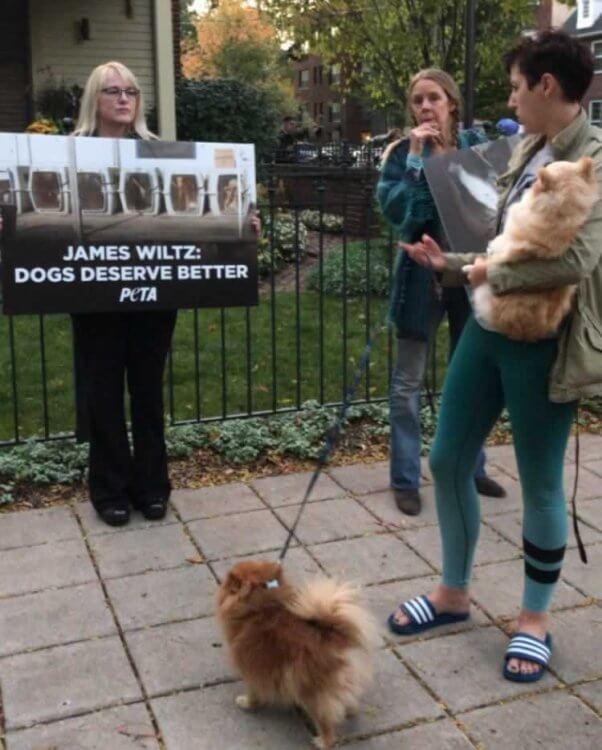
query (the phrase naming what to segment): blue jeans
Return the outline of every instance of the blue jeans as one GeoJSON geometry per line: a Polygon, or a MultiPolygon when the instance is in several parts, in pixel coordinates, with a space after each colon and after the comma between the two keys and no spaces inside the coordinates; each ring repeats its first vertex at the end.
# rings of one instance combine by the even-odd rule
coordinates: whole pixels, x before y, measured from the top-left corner
{"type": "MultiPolygon", "coordinates": [[[[397,355],[392,375],[390,394],[390,478],[392,489],[403,490],[420,488],[420,455],[421,443],[420,420],[420,394],[426,371],[429,351],[444,315],[448,316],[450,334],[448,359],[450,359],[471,311],[470,304],[464,288],[445,288],[440,301],[433,296],[430,301],[429,340],[425,341],[402,338],[397,338],[397,355]]],[[[482,449],[478,457],[475,477],[485,476],[485,455],[482,449]]]]}

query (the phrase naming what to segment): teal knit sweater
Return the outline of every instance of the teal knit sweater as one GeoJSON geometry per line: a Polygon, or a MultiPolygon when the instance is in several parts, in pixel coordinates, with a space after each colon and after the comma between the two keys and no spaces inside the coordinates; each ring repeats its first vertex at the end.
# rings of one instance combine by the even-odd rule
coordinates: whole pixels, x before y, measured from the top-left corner
{"type": "MultiPolygon", "coordinates": [[[[432,196],[421,166],[421,160],[409,154],[409,140],[404,140],[391,153],[384,164],[376,189],[377,199],[384,216],[393,227],[399,239],[405,242],[416,242],[425,232],[442,245],[446,244],[443,228],[432,196]]],[[[397,256],[394,273],[389,313],[390,321],[395,324],[398,337],[427,340],[432,294],[432,271],[416,264],[403,250],[397,256]]],[[[469,129],[458,133],[457,149],[469,148],[487,140],[478,131],[469,129]]],[[[423,155],[428,158],[428,146],[423,155]]]]}

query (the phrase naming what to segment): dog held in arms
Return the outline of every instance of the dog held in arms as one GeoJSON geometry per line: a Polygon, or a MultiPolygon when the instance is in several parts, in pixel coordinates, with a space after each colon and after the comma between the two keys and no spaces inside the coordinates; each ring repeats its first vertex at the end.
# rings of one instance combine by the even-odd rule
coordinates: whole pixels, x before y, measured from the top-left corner
{"type": "Polygon", "coordinates": [[[249,710],[265,705],[299,706],[315,724],[318,734],[313,740],[316,747],[327,750],[334,745],[336,724],[358,711],[360,698],[372,681],[372,653],[377,641],[377,628],[374,618],[359,604],[356,592],[349,585],[326,578],[317,578],[297,587],[288,582],[279,563],[266,561],[246,561],[235,564],[219,588],[217,596],[217,617],[225,636],[233,663],[245,681],[246,693],[235,699],[240,709],[249,710]]]}
{"type": "MultiPolygon", "coordinates": [[[[593,160],[588,157],[583,157],[576,162],[557,161],[541,168],[533,185],[509,210],[503,233],[489,243],[486,263],[489,268],[497,264],[518,264],[529,260],[558,258],[564,254],[587,219],[598,197],[593,160]]],[[[473,302],[477,316],[487,322],[497,331],[512,339],[523,341],[534,341],[554,335],[570,309],[575,285],[494,295],[489,284],[483,283],[474,290],[473,302]]]]}

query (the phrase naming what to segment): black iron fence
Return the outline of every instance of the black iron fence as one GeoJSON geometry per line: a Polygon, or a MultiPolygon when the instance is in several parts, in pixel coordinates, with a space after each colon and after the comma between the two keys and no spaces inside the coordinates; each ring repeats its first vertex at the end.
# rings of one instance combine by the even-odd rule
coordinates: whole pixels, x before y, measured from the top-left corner
{"type": "MultiPolygon", "coordinates": [[[[167,368],[166,405],[171,425],[262,415],[298,410],[307,401],[339,405],[372,330],[385,319],[394,254],[393,236],[380,219],[374,204],[377,158],[373,150],[342,147],[340,151],[319,152],[315,158],[265,165],[266,179],[261,187],[258,205],[263,224],[263,236],[259,244],[261,280],[258,307],[180,310],[167,368]]],[[[10,445],[31,437],[44,440],[74,435],[75,411],[71,327],[69,315],[1,317],[0,325],[0,444],[10,445]]],[[[390,333],[379,337],[356,401],[374,402],[386,399],[390,380],[392,343],[390,333]]]]}
{"type": "Polygon", "coordinates": [[[345,141],[333,142],[325,144],[319,144],[301,141],[295,143],[286,148],[279,148],[274,155],[274,161],[280,163],[293,163],[298,165],[343,166],[362,168],[371,168],[377,166],[387,143],[387,138],[381,136],[363,144],[355,144],[345,141]]]}

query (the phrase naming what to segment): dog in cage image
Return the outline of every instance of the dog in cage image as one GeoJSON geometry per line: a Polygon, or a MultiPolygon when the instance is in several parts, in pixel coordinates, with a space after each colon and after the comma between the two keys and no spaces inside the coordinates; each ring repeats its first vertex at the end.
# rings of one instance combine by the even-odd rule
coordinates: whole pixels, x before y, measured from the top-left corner
{"type": "Polygon", "coordinates": [[[227,183],[221,188],[221,200],[224,213],[237,211],[238,197],[238,188],[237,181],[233,179],[229,179],[227,183]]]}
{"type": "Polygon", "coordinates": [[[43,239],[51,230],[54,237],[75,238],[96,243],[116,242],[187,241],[230,241],[255,238],[249,220],[256,202],[254,150],[252,145],[149,141],[125,139],[92,138],[0,133],[0,203],[17,206],[17,235],[43,239]]]}

